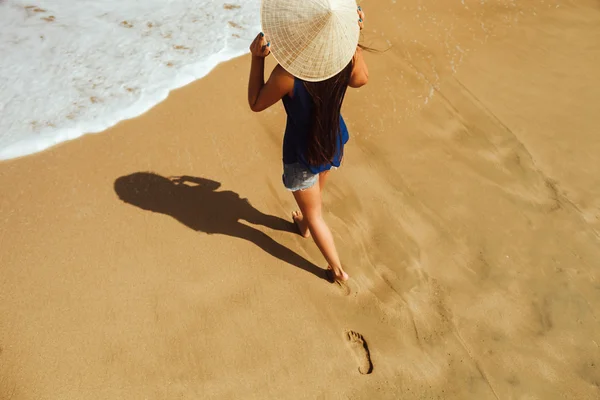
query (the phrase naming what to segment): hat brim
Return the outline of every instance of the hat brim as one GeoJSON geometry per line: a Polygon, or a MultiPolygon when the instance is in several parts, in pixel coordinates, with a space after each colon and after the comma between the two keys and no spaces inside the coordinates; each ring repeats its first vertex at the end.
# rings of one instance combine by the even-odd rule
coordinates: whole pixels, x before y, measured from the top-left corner
{"type": "Polygon", "coordinates": [[[271,53],[278,63],[288,72],[298,78],[306,81],[315,82],[326,80],[338,74],[351,62],[356,50],[360,32],[358,23],[357,6],[355,0],[263,0],[261,6],[261,22],[263,31],[270,44],[271,53]]]}

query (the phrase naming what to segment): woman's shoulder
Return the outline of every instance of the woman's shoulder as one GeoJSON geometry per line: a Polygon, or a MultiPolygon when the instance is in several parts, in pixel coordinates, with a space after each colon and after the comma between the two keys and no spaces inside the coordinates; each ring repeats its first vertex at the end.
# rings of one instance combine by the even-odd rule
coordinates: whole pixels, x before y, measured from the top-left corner
{"type": "Polygon", "coordinates": [[[270,79],[274,79],[276,84],[282,87],[286,91],[286,95],[292,97],[295,89],[297,78],[296,78],[286,70],[279,64],[277,64],[273,71],[270,79]]]}
{"type": "Polygon", "coordinates": [[[274,69],[273,72],[273,76],[278,77],[276,78],[291,80],[295,80],[296,78],[286,70],[279,64],[277,64],[274,69]]]}

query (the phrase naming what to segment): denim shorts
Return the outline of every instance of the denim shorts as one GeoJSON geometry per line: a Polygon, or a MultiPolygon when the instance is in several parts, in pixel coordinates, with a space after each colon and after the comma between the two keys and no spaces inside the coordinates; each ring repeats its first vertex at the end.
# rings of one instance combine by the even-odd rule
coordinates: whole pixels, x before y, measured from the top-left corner
{"type": "Polygon", "coordinates": [[[294,163],[292,164],[284,164],[283,171],[283,177],[282,177],[284,186],[290,191],[294,192],[300,190],[305,190],[310,188],[316,184],[319,178],[319,174],[314,174],[304,165],[300,163],[294,163]]]}

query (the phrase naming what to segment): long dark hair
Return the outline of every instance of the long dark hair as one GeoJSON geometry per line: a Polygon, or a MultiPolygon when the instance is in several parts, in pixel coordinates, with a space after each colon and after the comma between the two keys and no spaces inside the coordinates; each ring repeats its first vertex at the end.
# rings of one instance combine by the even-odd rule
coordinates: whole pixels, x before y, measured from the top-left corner
{"type": "Polygon", "coordinates": [[[335,157],[338,143],[341,143],[340,118],[342,104],[349,84],[353,68],[354,60],[352,60],[343,70],[336,75],[326,80],[318,82],[303,82],[312,99],[313,107],[310,124],[310,129],[308,134],[306,158],[307,162],[313,166],[317,166],[330,163],[335,157]]]}

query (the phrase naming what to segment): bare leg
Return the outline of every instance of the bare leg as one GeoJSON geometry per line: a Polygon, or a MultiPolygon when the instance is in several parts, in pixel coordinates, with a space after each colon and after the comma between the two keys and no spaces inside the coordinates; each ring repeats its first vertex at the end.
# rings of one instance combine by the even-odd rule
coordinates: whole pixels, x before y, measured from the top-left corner
{"type": "MultiPolygon", "coordinates": [[[[292,217],[297,226],[301,236],[307,238],[311,236],[310,231],[308,227],[307,221],[304,219],[303,214],[299,211],[295,211],[292,213],[292,217]]],[[[330,171],[324,171],[319,174],[319,185],[321,194],[322,194],[328,175],[330,171]]]]}
{"type": "Polygon", "coordinates": [[[302,213],[303,217],[314,240],[323,255],[326,259],[333,272],[335,279],[339,281],[346,281],[348,277],[347,273],[343,270],[330,229],[322,218],[321,193],[320,183],[318,183],[306,190],[293,192],[294,197],[302,213]]]}
{"type": "Polygon", "coordinates": [[[328,169],[327,171],[321,172],[319,175],[319,183],[321,195],[323,193],[326,182],[330,171],[328,169]]]}

